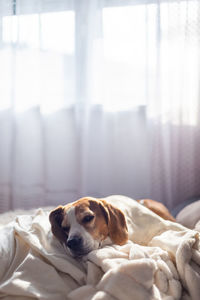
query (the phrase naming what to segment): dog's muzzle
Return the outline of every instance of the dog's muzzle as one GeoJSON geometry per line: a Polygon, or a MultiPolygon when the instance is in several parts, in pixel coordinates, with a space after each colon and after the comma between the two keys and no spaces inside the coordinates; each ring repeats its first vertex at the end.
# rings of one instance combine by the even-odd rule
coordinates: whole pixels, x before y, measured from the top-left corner
{"type": "Polygon", "coordinates": [[[82,248],[83,241],[81,237],[79,236],[75,236],[67,240],[67,247],[72,251],[77,251],[82,248]]]}
{"type": "Polygon", "coordinates": [[[66,245],[69,249],[71,253],[74,257],[80,257],[85,255],[88,254],[89,251],[88,250],[84,248],[83,241],[82,237],[77,235],[76,235],[72,237],[71,237],[67,240],[66,245]]]}

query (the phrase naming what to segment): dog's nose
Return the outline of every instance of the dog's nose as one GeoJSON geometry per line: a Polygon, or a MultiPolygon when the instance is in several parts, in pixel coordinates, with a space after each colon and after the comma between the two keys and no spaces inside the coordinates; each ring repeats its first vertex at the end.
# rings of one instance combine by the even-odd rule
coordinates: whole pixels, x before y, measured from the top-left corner
{"type": "Polygon", "coordinates": [[[74,236],[68,240],[67,243],[67,247],[71,249],[72,250],[76,250],[80,247],[81,247],[82,242],[82,238],[79,236],[74,236]]]}

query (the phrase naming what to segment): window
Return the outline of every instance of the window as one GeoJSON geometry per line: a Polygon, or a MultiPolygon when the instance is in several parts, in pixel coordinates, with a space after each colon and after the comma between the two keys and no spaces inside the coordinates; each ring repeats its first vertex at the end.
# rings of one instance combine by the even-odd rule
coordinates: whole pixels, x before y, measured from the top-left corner
{"type": "Polygon", "coordinates": [[[74,101],[74,78],[75,74],[74,57],[74,32],[75,28],[74,19],[74,11],[65,11],[63,12],[55,12],[14,16],[4,16],[2,19],[2,43],[0,59],[1,68],[0,72],[1,88],[1,95],[3,94],[2,100],[0,104],[1,109],[9,108],[13,101],[16,111],[22,111],[39,104],[42,112],[48,113],[66,105],[65,97],[68,99],[67,105],[70,106],[74,101]]]}
{"type": "Polygon", "coordinates": [[[149,110],[154,114],[161,98],[164,103],[162,109],[164,113],[172,107],[176,109],[180,109],[180,102],[185,101],[187,108],[189,95],[195,99],[198,85],[198,69],[195,64],[198,60],[199,40],[199,0],[184,1],[158,1],[114,0],[101,0],[93,2],[89,0],[79,1],[38,1],[39,6],[35,5],[30,1],[20,1],[21,5],[16,16],[2,16],[2,34],[0,62],[1,66],[0,75],[1,82],[0,93],[4,95],[0,104],[0,108],[4,108],[14,103],[16,110],[20,111],[39,104],[42,112],[51,112],[62,107],[69,107],[78,103],[94,105],[99,105],[106,110],[126,110],[141,106],[146,106],[150,103],[149,110]],[[185,74],[185,81],[180,82],[181,74],[185,74]],[[31,9],[24,3],[32,3],[31,9]],[[190,79],[186,77],[190,72],[190,79]]]}
{"type": "MultiPolygon", "coordinates": [[[[146,105],[147,90],[147,64],[151,59],[151,66],[155,65],[156,28],[155,24],[156,16],[156,5],[143,5],[103,8],[103,34],[101,42],[97,39],[95,64],[96,74],[94,85],[94,98],[96,103],[103,104],[104,108],[111,110],[126,110],[141,105],[146,105]],[[99,55],[99,46],[102,41],[102,56],[99,55]],[[98,54],[102,60],[97,59],[98,54]]],[[[148,72],[152,72],[151,67],[148,72]]]]}

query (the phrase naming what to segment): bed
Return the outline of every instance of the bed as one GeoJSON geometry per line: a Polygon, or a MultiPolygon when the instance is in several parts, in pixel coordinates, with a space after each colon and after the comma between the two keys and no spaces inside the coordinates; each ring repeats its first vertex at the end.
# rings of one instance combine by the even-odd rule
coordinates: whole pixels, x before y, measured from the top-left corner
{"type": "Polygon", "coordinates": [[[138,212],[141,216],[142,224],[134,224],[134,238],[125,245],[121,246],[114,245],[90,252],[84,260],[75,259],[67,255],[64,249],[52,235],[48,218],[50,207],[36,210],[11,212],[0,216],[0,299],[7,300],[43,299],[54,300],[74,299],[89,300],[135,300],[161,299],[168,300],[200,300],[200,247],[198,227],[192,230],[181,225],[164,220],[136,202],[138,212]],[[150,240],[146,239],[145,232],[151,226],[153,234],[150,240]],[[141,226],[145,235],[141,234],[141,226]]]}

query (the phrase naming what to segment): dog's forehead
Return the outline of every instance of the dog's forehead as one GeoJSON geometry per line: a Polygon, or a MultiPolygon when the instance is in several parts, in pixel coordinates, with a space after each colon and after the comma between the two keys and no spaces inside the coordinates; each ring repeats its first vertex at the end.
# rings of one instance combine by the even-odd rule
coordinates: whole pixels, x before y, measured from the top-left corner
{"type": "Polygon", "coordinates": [[[73,203],[72,204],[72,205],[75,209],[75,213],[76,215],[79,214],[89,211],[94,211],[95,209],[98,205],[98,201],[94,198],[88,197],[84,197],[86,198],[82,198],[78,200],[73,203]]]}
{"type": "Polygon", "coordinates": [[[83,215],[90,211],[91,211],[90,204],[88,200],[82,200],[74,205],[75,211],[75,215],[78,216],[83,215]]]}
{"type": "Polygon", "coordinates": [[[86,197],[88,198],[82,198],[72,203],[65,206],[64,211],[64,216],[62,224],[62,226],[65,226],[70,225],[75,216],[77,220],[80,220],[81,217],[84,217],[84,215],[91,211],[94,212],[95,210],[95,205],[91,205],[91,203],[97,203],[97,201],[95,199],[86,197]],[[92,202],[91,201],[92,199],[92,202]]]}

